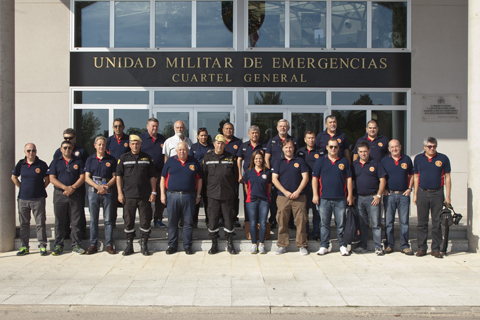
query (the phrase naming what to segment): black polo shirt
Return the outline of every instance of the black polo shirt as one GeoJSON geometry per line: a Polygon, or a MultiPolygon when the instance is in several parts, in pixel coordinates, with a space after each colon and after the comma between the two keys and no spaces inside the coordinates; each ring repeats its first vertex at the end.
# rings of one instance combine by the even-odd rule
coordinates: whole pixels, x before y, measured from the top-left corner
{"type": "Polygon", "coordinates": [[[358,139],[353,150],[353,154],[357,154],[358,152],[357,148],[359,143],[362,142],[366,142],[369,144],[370,148],[370,157],[372,157],[375,161],[380,162],[388,153],[388,142],[389,142],[387,138],[381,135],[377,135],[376,139],[370,140],[370,139],[366,133],[364,136],[358,139]]]}
{"type": "Polygon", "coordinates": [[[128,135],[124,133],[121,138],[122,139],[117,139],[115,135],[113,135],[107,138],[106,145],[106,151],[116,159],[118,159],[121,155],[130,151],[129,142],[129,135],[128,135]]]}
{"type": "Polygon", "coordinates": [[[150,182],[150,178],[156,177],[156,172],[152,157],[145,152],[141,152],[138,154],[134,154],[131,152],[121,155],[117,162],[116,175],[123,177],[123,185],[122,187],[125,198],[144,198],[149,197],[152,191],[150,182]]]}
{"type": "Polygon", "coordinates": [[[254,201],[258,198],[265,200],[270,202],[270,195],[268,191],[268,187],[271,183],[271,170],[259,171],[258,173],[254,167],[250,170],[246,170],[243,175],[243,178],[248,187],[247,196],[245,202],[248,203],[254,201]]]}
{"type": "Polygon", "coordinates": [[[319,150],[324,152],[326,154],[327,152],[326,147],[328,143],[328,142],[331,138],[335,138],[338,141],[339,145],[339,150],[338,154],[341,158],[342,157],[344,156],[344,150],[349,149],[350,145],[349,141],[344,133],[338,130],[336,132],[333,136],[330,136],[330,135],[327,130],[327,129],[317,135],[316,140],[316,146],[319,150]]]}
{"type": "Polygon", "coordinates": [[[370,157],[365,164],[360,163],[360,157],[352,163],[352,171],[355,182],[356,189],[356,193],[359,195],[375,193],[379,190],[379,179],[386,176],[385,170],[381,164],[370,157]]]}
{"type": "MultiPolygon", "coordinates": [[[[84,148],[83,147],[76,144],[74,145],[72,152],[72,157],[81,159],[84,164],[89,156],[89,155],[88,151],[84,148]]],[[[60,158],[64,157],[63,156],[59,147],[55,152],[53,158],[54,160],[60,158]]]]}
{"type": "Polygon", "coordinates": [[[101,159],[97,158],[96,154],[89,156],[85,165],[84,172],[88,172],[91,174],[92,178],[95,177],[103,178],[107,179],[107,182],[112,178],[116,171],[117,161],[112,155],[107,154],[101,159]]]}
{"type": "Polygon", "coordinates": [[[200,165],[194,157],[188,156],[184,163],[179,160],[177,155],[168,158],[162,171],[162,175],[165,179],[165,185],[167,190],[176,191],[190,192],[194,192],[197,188],[197,180],[202,178],[202,169],[200,165]]]}
{"type": "Polygon", "coordinates": [[[225,144],[225,151],[229,152],[230,153],[236,157],[236,155],[242,143],[242,140],[234,136],[233,136],[231,140],[225,144]]]}
{"type": "Polygon", "coordinates": [[[243,160],[243,166],[244,172],[247,171],[250,164],[252,155],[254,151],[261,150],[265,151],[266,147],[262,144],[258,142],[256,146],[254,148],[251,144],[250,139],[249,141],[242,143],[236,154],[237,159],[238,158],[242,158],[243,160]]]}
{"type": "MultiPolygon", "coordinates": [[[[59,158],[52,161],[48,170],[47,174],[56,176],[57,180],[66,186],[70,186],[76,183],[80,177],[80,175],[84,174],[84,164],[82,160],[78,158],[73,158],[68,162],[62,157],[59,158]]],[[[65,190],[55,187],[54,188],[58,190],[64,191],[65,190]]]]}
{"type": "MultiPolygon", "coordinates": [[[[300,185],[303,178],[302,173],[308,173],[309,171],[308,167],[302,158],[295,157],[290,160],[283,158],[275,162],[271,170],[273,174],[277,174],[280,176],[278,178],[281,185],[288,191],[293,193],[297,190],[300,185]]],[[[285,196],[279,189],[278,191],[278,195],[285,196]]],[[[305,194],[305,187],[301,192],[301,194],[305,194]]]]}
{"type": "MultiPolygon", "coordinates": [[[[282,144],[285,139],[282,140],[278,134],[267,142],[265,153],[271,155],[270,162],[270,166],[273,167],[274,163],[278,160],[282,159],[284,157],[282,144]]],[[[292,139],[294,143],[294,154],[296,150],[297,141],[298,140],[287,134],[286,140],[287,139],[292,139]]]]}
{"type": "Polygon", "coordinates": [[[214,148],[213,144],[207,144],[207,146],[202,145],[202,144],[197,142],[197,143],[192,144],[192,146],[190,147],[188,155],[195,158],[199,163],[201,167],[202,166],[204,157],[209,151],[214,149],[214,148]]]}
{"type": "Polygon", "coordinates": [[[353,177],[350,165],[348,161],[345,157],[340,157],[332,161],[327,155],[323,155],[316,163],[312,175],[318,179],[319,197],[323,199],[342,199],[348,197],[347,182],[347,178],[353,177]]]}
{"type": "Polygon", "coordinates": [[[426,157],[425,152],[416,156],[414,162],[414,173],[419,175],[419,187],[423,189],[437,189],[443,187],[445,182],[444,178],[446,173],[451,173],[451,168],[449,158],[444,154],[438,153],[432,158],[426,157]]]}
{"type": "Polygon", "coordinates": [[[163,135],[157,133],[156,139],[154,139],[150,136],[148,132],[143,133],[138,136],[142,139],[141,151],[149,155],[153,160],[154,166],[156,172],[161,172],[164,166],[164,162],[163,145],[166,139],[163,135]]]}
{"type": "Polygon", "coordinates": [[[413,165],[411,159],[408,155],[401,155],[400,159],[397,160],[393,159],[391,155],[388,155],[381,160],[381,163],[387,173],[387,189],[394,191],[404,191],[408,188],[409,184],[409,175],[413,175],[413,165]]]}
{"type": "Polygon", "coordinates": [[[45,162],[36,157],[32,164],[28,164],[27,159],[25,158],[19,161],[12,172],[13,176],[20,177],[20,186],[18,195],[18,199],[27,200],[34,200],[43,197],[48,197],[45,189],[44,178],[49,175],[47,174],[48,166],[45,162]]]}

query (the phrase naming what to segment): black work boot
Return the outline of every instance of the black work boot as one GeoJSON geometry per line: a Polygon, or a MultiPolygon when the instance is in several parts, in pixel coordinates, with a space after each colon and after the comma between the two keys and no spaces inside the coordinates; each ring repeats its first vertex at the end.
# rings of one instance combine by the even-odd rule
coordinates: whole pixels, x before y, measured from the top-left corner
{"type": "Polygon", "coordinates": [[[148,239],[146,238],[142,238],[140,242],[141,249],[141,253],[145,256],[151,255],[150,254],[150,252],[148,250],[148,239]]]}
{"type": "Polygon", "coordinates": [[[133,244],[133,239],[127,239],[126,243],[127,245],[125,249],[122,254],[123,255],[125,256],[130,255],[134,253],[133,244]]]}
{"type": "Polygon", "coordinates": [[[227,252],[229,252],[231,254],[237,254],[237,252],[235,250],[233,243],[233,235],[231,234],[227,234],[227,252]]]}
{"type": "Polygon", "coordinates": [[[212,246],[210,250],[209,249],[208,254],[212,254],[211,255],[218,253],[218,239],[216,238],[212,238],[212,246]]]}

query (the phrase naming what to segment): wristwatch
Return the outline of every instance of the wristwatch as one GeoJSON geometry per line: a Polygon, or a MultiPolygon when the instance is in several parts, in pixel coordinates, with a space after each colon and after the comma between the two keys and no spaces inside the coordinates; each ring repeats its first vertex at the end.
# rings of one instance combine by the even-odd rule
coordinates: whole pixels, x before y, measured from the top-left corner
{"type": "Polygon", "coordinates": [[[151,193],[155,195],[157,195],[157,193],[153,191],[151,193]]]}
{"type": "Polygon", "coordinates": [[[201,194],[197,194],[196,196],[197,198],[201,198],[202,197],[201,194]]]}
{"type": "Polygon", "coordinates": [[[381,195],[377,194],[375,195],[379,198],[381,198],[381,195]]]}

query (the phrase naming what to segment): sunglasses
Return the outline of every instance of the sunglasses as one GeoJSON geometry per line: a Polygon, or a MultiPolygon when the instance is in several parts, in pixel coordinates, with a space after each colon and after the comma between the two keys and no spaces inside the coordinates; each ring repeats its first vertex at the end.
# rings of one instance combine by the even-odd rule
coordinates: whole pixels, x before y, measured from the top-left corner
{"type": "Polygon", "coordinates": [[[328,148],[333,149],[337,149],[340,147],[338,146],[328,146],[328,148]]]}
{"type": "Polygon", "coordinates": [[[26,150],[27,153],[34,153],[38,150],[32,149],[34,150],[26,150]]]}
{"type": "Polygon", "coordinates": [[[115,125],[117,126],[113,126],[113,128],[120,128],[124,126],[121,125],[115,125]]]}
{"type": "Polygon", "coordinates": [[[429,149],[433,149],[437,147],[436,145],[427,145],[426,147],[429,149]]]}
{"type": "Polygon", "coordinates": [[[74,148],[70,147],[64,147],[61,149],[66,150],[71,150],[74,148]]]}
{"type": "Polygon", "coordinates": [[[74,136],[69,136],[71,137],[64,136],[64,140],[68,140],[67,141],[71,140],[75,138],[74,136]]]}

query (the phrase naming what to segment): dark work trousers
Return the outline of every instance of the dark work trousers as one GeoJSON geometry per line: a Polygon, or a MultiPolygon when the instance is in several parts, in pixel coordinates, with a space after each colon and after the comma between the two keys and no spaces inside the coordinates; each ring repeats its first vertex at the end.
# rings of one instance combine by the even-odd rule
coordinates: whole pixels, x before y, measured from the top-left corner
{"type": "Polygon", "coordinates": [[[165,207],[165,206],[161,201],[160,194],[161,194],[160,190],[161,172],[156,172],[156,179],[157,177],[156,184],[156,193],[155,201],[154,218],[154,222],[163,220],[163,214],[165,207]]]}
{"type": "Polygon", "coordinates": [[[124,211],[123,216],[125,227],[124,231],[127,239],[135,239],[135,219],[137,207],[139,212],[140,230],[141,238],[146,238],[148,239],[151,232],[150,226],[152,218],[152,207],[148,197],[143,198],[125,198],[124,211]]]}
{"type": "Polygon", "coordinates": [[[223,217],[224,221],[224,230],[227,235],[234,233],[234,228],[233,224],[235,212],[235,199],[220,200],[209,198],[208,201],[208,212],[209,220],[208,227],[211,238],[218,238],[219,227],[218,226],[220,217],[223,217]]]}
{"type": "Polygon", "coordinates": [[[68,196],[63,195],[63,191],[55,189],[53,203],[54,201],[55,229],[55,246],[60,245],[63,249],[67,219],[68,216],[71,227],[72,248],[81,243],[82,239],[80,236],[81,231],[80,227],[81,223],[81,218],[83,211],[83,203],[84,205],[83,195],[75,191],[72,195],[68,196]]]}
{"type": "Polygon", "coordinates": [[[41,197],[34,200],[26,200],[18,199],[18,207],[20,227],[20,237],[23,247],[29,247],[30,227],[31,214],[33,213],[36,225],[36,230],[37,238],[39,243],[39,247],[46,247],[47,245],[46,227],[45,224],[46,220],[45,197],[41,197]]]}
{"type": "MultiPolygon", "coordinates": [[[[245,222],[249,222],[249,214],[247,213],[246,204],[247,194],[245,190],[244,184],[241,184],[240,187],[242,188],[244,197],[243,199],[244,209],[244,220],[245,222]]],[[[268,216],[268,211],[267,214],[268,216]]]]}
{"type": "MultiPolygon", "coordinates": [[[[237,183],[235,188],[236,198],[234,204],[234,221],[238,221],[239,207],[239,188],[240,184],[238,183],[237,183]]],[[[243,184],[242,185],[243,187],[243,184]]]]}
{"type": "MultiPolygon", "coordinates": [[[[81,240],[85,239],[86,231],[86,221],[85,212],[84,210],[86,201],[87,201],[88,204],[88,199],[86,200],[86,190],[85,183],[74,192],[79,194],[82,202],[81,205],[81,212],[79,225],[80,229],[80,233],[79,235],[81,240]]],[[[65,230],[65,234],[70,235],[71,233],[71,229],[70,225],[71,225],[70,217],[68,215],[66,219],[65,230]]]]}
{"type": "MultiPolygon", "coordinates": [[[[208,226],[208,199],[206,195],[206,190],[205,185],[203,185],[201,194],[204,208],[205,216],[205,221],[207,224],[208,226]]],[[[199,212],[201,203],[195,205],[195,214],[193,220],[194,224],[197,224],[199,220],[199,212]]]]}
{"type": "Polygon", "coordinates": [[[431,213],[432,221],[432,243],[431,247],[432,251],[439,251],[442,243],[442,232],[440,219],[440,215],[443,208],[444,198],[444,191],[443,188],[434,192],[429,192],[419,189],[417,193],[417,216],[418,220],[417,233],[418,249],[427,251],[427,244],[428,228],[429,216],[431,213]]]}

